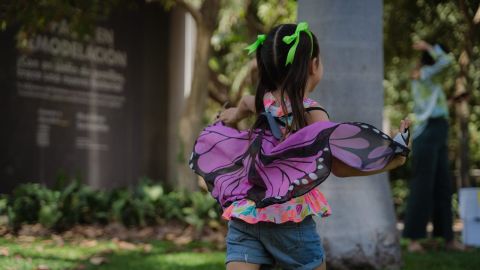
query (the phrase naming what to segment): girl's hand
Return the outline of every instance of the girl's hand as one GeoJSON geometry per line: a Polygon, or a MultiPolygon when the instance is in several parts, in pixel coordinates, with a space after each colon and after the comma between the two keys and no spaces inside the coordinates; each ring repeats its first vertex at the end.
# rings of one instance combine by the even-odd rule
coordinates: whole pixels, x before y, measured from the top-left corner
{"type": "Polygon", "coordinates": [[[399,131],[402,133],[403,133],[408,129],[411,124],[411,120],[407,118],[406,118],[402,120],[401,119],[399,131]]]}
{"type": "Polygon", "coordinates": [[[231,107],[233,108],[229,108],[221,112],[220,113],[218,117],[219,120],[224,122],[227,125],[232,125],[236,124],[239,120],[238,115],[238,108],[236,107],[231,107]]]}

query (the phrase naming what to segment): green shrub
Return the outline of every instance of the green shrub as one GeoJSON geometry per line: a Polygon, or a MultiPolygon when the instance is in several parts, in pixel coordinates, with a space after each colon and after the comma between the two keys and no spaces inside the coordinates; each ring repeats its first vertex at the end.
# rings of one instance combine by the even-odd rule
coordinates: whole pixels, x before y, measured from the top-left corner
{"type": "Polygon", "coordinates": [[[0,216],[5,215],[7,214],[6,208],[7,210],[8,197],[6,195],[0,194],[0,216]]]}
{"type": "Polygon", "coordinates": [[[110,207],[109,204],[109,196],[108,192],[97,190],[93,190],[92,188],[77,181],[73,181],[61,190],[60,201],[62,216],[57,225],[60,228],[67,228],[77,224],[96,224],[94,223],[104,224],[108,222],[109,212],[110,207]]]}
{"type": "Polygon", "coordinates": [[[406,181],[402,179],[398,179],[391,182],[392,193],[395,210],[397,218],[398,219],[403,219],[403,218],[405,214],[407,202],[407,198],[409,193],[408,184],[406,181]]]}
{"type": "Polygon", "coordinates": [[[191,205],[183,208],[182,213],[183,211],[185,221],[196,228],[197,232],[199,232],[207,225],[214,227],[219,226],[218,220],[220,216],[217,206],[218,206],[217,202],[208,194],[201,192],[195,192],[191,194],[191,205]]]}
{"type": "Polygon", "coordinates": [[[191,204],[191,199],[187,192],[183,190],[178,191],[173,191],[168,193],[164,196],[161,197],[157,206],[157,214],[161,217],[166,220],[171,220],[184,221],[185,219],[183,209],[191,204]]]}
{"type": "Polygon", "coordinates": [[[9,220],[9,224],[16,229],[23,223],[32,224],[38,222],[48,228],[52,228],[58,221],[61,218],[62,214],[59,210],[59,206],[60,192],[51,190],[39,184],[25,184],[17,187],[9,198],[7,205],[7,213],[9,220]]]}
{"type": "Polygon", "coordinates": [[[113,221],[121,222],[128,226],[143,226],[156,223],[160,218],[157,214],[156,207],[160,204],[161,200],[164,195],[163,186],[156,184],[152,184],[147,180],[143,180],[133,191],[126,189],[118,189],[113,191],[110,199],[111,207],[111,217],[113,221]]]}
{"type": "Polygon", "coordinates": [[[120,188],[109,191],[95,190],[88,186],[77,181],[73,181],[66,185],[56,185],[55,189],[50,189],[39,184],[24,184],[17,187],[10,196],[0,197],[0,215],[7,214],[9,223],[13,228],[18,229],[21,224],[29,224],[40,223],[49,229],[60,230],[67,229],[77,224],[105,224],[109,222],[119,222],[127,226],[141,226],[157,224],[173,220],[194,226],[200,231],[207,225],[213,227],[219,226],[219,207],[215,200],[208,194],[200,192],[174,191],[166,193],[162,185],[153,183],[147,179],[143,179],[134,189],[120,188]]]}

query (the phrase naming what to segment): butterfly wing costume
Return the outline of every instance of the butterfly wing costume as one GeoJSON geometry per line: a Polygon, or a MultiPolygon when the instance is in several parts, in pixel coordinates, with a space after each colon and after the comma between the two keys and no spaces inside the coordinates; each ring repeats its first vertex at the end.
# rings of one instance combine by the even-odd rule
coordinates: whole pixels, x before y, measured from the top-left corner
{"type": "Polygon", "coordinates": [[[368,124],[356,122],[341,123],[329,122],[317,122],[307,126],[293,133],[284,140],[277,139],[269,129],[257,129],[250,131],[241,131],[227,126],[219,121],[205,128],[196,141],[189,163],[194,172],[203,177],[212,196],[225,208],[234,201],[246,198],[254,201],[257,207],[265,207],[272,204],[282,203],[306,193],[320,184],[330,175],[332,164],[332,159],[335,158],[360,171],[372,171],[384,168],[395,155],[408,155],[409,151],[408,147],[394,140],[375,127],[368,124]]]}

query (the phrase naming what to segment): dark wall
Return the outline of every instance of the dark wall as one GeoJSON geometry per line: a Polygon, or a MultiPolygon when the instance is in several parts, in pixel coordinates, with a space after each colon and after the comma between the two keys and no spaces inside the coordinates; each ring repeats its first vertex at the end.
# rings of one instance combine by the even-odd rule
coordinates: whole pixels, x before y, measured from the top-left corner
{"type": "Polygon", "coordinates": [[[15,41],[16,29],[10,29],[0,34],[0,114],[2,118],[0,129],[0,192],[9,192],[16,185],[23,182],[39,182],[52,185],[60,175],[76,176],[94,187],[105,188],[130,185],[144,175],[158,180],[165,178],[166,140],[167,103],[168,99],[168,43],[169,15],[156,5],[145,5],[133,10],[116,12],[108,20],[99,22],[91,40],[87,42],[76,39],[64,24],[60,23],[48,30],[30,37],[26,47],[17,47],[15,41]]]}

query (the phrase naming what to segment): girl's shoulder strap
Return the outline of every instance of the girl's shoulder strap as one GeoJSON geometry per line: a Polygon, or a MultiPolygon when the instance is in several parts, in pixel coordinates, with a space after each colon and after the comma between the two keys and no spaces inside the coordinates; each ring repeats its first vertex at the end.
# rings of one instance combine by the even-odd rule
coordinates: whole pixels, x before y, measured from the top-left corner
{"type": "Polygon", "coordinates": [[[325,112],[329,118],[331,118],[330,117],[327,111],[320,105],[314,100],[309,98],[305,98],[304,101],[304,106],[305,110],[307,113],[311,111],[318,110],[325,112]]]}

